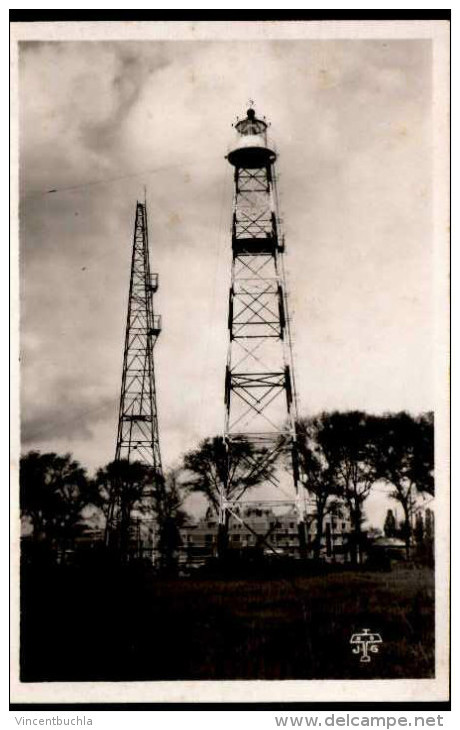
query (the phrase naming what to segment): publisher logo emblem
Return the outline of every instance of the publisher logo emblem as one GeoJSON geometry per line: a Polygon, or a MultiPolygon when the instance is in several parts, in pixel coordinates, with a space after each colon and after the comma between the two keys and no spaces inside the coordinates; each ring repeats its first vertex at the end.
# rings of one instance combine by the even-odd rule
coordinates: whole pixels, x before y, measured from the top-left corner
{"type": "Polygon", "coordinates": [[[379,646],[382,642],[381,634],[369,631],[371,630],[366,628],[358,632],[353,634],[350,640],[350,644],[352,645],[352,652],[355,654],[361,654],[360,662],[370,662],[372,653],[379,653],[379,646]]]}

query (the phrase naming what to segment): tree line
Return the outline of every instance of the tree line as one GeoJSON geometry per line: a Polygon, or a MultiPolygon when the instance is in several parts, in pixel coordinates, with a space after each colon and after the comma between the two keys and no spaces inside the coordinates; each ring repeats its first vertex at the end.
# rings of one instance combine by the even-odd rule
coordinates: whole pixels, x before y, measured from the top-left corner
{"type": "MultiPolygon", "coordinates": [[[[31,541],[35,547],[44,546],[63,553],[72,547],[85,528],[84,511],[93,508],[103,522],[104,544],[108,544],[107,530],[109,510],[117,490],[124,517],[123,531],[126,550],[133,514],[146,509],[143,497],[149,487],[148,516],[155,521],[160,564],[165,570],[173,569],[180,538],[179,532],[186,519],[184,502],[191,493],[201,493],[207,500],[211,509],[218,514],[220,491],[225,483],[228,496],[237,497],[269,480],[277,468],[292,469],[280,442],[279,447],[269,451],[242,440],[229,451],[221,436],[203,439],[199,446],[185,454],[179,467],[160,476],[141,462],[114,461],[101,468],[90,478],[85,468],[69,455],[31,451],[22,456],[20,462],[20,513],[31,525],[31,541]]],[[[325,518],[346,508],[351,521],[350,550],[352,561],[357,563],[361,544],[365,502],[377,482],[383,482],[391,487],[390,497],[400,504],[404,517],[402,532],[408,553],[413,537],[413,517],[417,496],[423,493],[434,496],[434,421],[432,412],[414,416],[404,412],[377,416],[358,411],[325,413],[298,421],[296,451],[302,487],[306,489],[315,506],[312,518],[315,522],[313,553],[319,558],[325,518]]],[[[228,533],[228,523],[222,526],[220,540],[225,543],[228,533]]]]}
{"type": "Polygon", "coordinates": [[[324,520],[328,513],[338,509],[342,502],[346,505],[351,522],[350,546],[352,562],[357,562],[361,543],[365,501],[377,483],[381,481],[391,488],[389,496],[401,506],[404,516],[403,532],[408,556],[412,538],[412,522],[417,495],[424,494],[434,495],[434,420],[432,412],[414,417],[405,412],[380,416],[369,415],[359,411],[326,413],[301,421],[298,426],[298,451],[305,485],[315,502],[316,510],[316,531],[315,554],[319,556],[324,520]]]}
{"type": "Polygon", "coordinates": [[[129,551],[129,542],[134,520],[133,516],[136,511],[139,519],[146,518],[155,521],[161,567],[166,569],[170,566],[178,540],[178,532],[186,517],[183,505],[184,496],[178,486],[176,472],[172,470],[164,476],[156,474],[152,467],[137,461],[119,460],[111,462],[97,470],[94,477],[89,477],[86,469],[69,454],[43,453],[33,450],[20,457],[20,504],[21,516],[29,523],[31,544],[29,548],[34,557],[53,554],[63,561],[67,550],[72,552],[76,544],[87,528],[91,513],[96,516],[102,536],[101,545],[109,550],[111,546],[109,527],[109,513],[115,500],[119,497],[118,548],[125,556],[129,551]],[[149,494],[148,505],[145,499],[146,488],[149,494]]]}

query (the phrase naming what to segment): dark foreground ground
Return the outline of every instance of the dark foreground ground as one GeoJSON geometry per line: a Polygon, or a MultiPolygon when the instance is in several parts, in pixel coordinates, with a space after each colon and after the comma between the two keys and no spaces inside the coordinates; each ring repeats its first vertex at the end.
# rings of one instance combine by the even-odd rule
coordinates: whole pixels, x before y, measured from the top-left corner
{"type": "Polygon", "coordinates": [[[349,571],[297,577],[287,580],[276,578],[215,579],[207,578],[157,579],[145,572],[130,571],[123,575],[108,570],[68,567],[41,570],[29,568],[22,577],[21,662],[21,681],[175,680],[188,679],[421,678],[434,676],[434,596],[433,573],[432,569],[398,566],[390,572],[349,571]],[[384,642],[369,664],[363,663],[351,652],[350,635],[365,628],[380,633],[384,642]]]}

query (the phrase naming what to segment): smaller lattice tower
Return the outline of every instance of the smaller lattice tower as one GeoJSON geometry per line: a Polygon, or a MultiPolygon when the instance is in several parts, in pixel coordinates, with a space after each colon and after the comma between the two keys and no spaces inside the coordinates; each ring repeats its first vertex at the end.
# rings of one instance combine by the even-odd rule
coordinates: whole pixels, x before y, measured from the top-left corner
{"type": "MultiPolygon", "coordinates": [[[[155,314],[153,300],[158,287],[158,274],[150,272],[147,209],[146,203],[137,202],[136,207],[127,316],[115,461],[139,462],[152,468],[153,481],[163,479],[160,448],[155,383],[153,350],[161,331],[161,316],[155,314]]],[[[109,508],[107,527],[107,542],[112,545],[120,542],[120,526],[123,520],[123,486],[120,481],[113,493],[109,508]]],[[[154,483],[142,496],[140,513],[153,513],[148,504],[153,495],[154,483]]],[[[135,520],[129,515],[131,533],[134,521],[139,534],[140,516],[135,520]]],[[[151,543],[153,543],[153,531],[149,529],[151,543]]]]}

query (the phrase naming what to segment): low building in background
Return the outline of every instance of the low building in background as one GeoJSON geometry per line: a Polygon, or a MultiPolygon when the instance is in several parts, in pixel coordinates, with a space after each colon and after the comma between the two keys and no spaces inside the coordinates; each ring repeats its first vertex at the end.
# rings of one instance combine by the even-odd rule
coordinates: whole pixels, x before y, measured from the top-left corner
{"type": "MultiPolygon", "coordinates": [[[[256,551],[264,555],[275,555],[296,558],[300,558],[299,538],[295,510],[290,510],[283,513],[276,513],[270,508],[255,505],[245,508],[238,517],[232,516],[229,523],[228,536],[228,546],[231,551],[242,554],[256,551]]],[[[194,523],[190,523],[181,528],[180,532],[182,543],[180,554],[181,565],[201,565],[217,555],[217,541],[218,525],[217,518],[209,509],[206,516],[194,523]]],[[[320,555],[322,559],[332,562],[343,562],[347,561],[350,524],[348,518],[327,515],[324,519],[320,555]]],[[[307,534],[308,556],[312,558],[316,539],[315,519],[311,517],[307,522],[307,534]]]]}
{"type": "Polygon", "coordinates": [[[396,537],[389,537],[384,535],[375,538],[372,542],[368,551],[369,555],[372,559],[380,560],[384,558],[391,560],[405,560],[407,556],[406,551],[406,544],[403,539],[396,537]]]}

